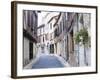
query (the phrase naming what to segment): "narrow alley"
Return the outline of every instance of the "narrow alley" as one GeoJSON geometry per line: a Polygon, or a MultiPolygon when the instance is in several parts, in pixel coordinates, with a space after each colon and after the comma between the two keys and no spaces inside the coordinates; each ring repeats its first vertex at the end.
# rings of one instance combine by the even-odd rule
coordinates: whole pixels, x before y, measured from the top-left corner
{"type": "Polygon", "coordinates": [[[26,69],[32,69],[51,68],[55,68],[72,67],[87,66],[91,65],[90,61],[91,57],[91,52],[90,37],[91,33],[90,35],[90,14],[81,13],[67,12],[42,11],[28,10],[23,10],[23,22],[24,26],[23,31],[23,41],[24,46],[23,61],[23,68],[26,69]],[[85,39],[83,34],[87,34],[85,36],[85,39]],[[81,33],[81,37],[80,35],[81,33]],[[83,42],[84,41],[86,42],[83,42]]]}

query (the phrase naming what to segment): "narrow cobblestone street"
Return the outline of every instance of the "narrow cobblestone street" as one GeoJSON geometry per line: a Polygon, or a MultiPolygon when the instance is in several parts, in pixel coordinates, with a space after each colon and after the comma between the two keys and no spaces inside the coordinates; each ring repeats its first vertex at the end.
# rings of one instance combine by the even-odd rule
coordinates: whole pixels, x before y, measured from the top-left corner
{"type": "Polygon", "coordinates": [[[32,68],[55,68],[60,67],[60,68],[65,66],[60,62],[56,56],[48,54],[42,54],[36,62],[37,63],[33,64],[32,68]]]}

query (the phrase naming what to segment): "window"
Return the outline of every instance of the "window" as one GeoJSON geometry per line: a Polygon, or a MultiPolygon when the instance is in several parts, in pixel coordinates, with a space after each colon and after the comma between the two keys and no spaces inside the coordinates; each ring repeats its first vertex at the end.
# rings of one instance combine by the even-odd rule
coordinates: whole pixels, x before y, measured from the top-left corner
{"type": "Polygon", "coordinates": [[[50,29],[52,29],[52,23],[50,23],[50,29]]]}
{"type": "Polygon", "coordinates": [[[45,40],[48,40],[48,34],[45,34],[45,40]]]}
{"type": "Polygon", "coordinates": [[[73,34],[73,29],[70,33],[70,48],[72,54],[74,50],[74,45],[73,34]]]}

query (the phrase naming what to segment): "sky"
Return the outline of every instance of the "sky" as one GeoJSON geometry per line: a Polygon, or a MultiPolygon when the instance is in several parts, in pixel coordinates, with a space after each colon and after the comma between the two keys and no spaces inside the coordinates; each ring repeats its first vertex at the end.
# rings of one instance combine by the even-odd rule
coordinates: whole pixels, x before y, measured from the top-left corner
{"type": "Polygon", "coordinates": [[[44,11],[40,11],[42,12],[38,13],[38,26],[43,25],[41,24],[46,24],[51,18],[52,17],[59,14],[59,12],[52,12],[46,11],[48,12],[44,11]]]}

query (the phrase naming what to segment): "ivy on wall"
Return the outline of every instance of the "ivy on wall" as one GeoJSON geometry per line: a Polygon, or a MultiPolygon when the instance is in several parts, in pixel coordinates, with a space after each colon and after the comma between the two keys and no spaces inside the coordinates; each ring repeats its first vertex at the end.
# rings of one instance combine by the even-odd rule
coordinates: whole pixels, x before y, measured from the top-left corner
{"type": "Polygon", "coordinates": [[[81,30],[77,32],[75,36],[75,43],[77,44],[82,43],[84,45],[89,45],[90,48],[90,37],[88,33],[87,28],[81,28],[83,29],[79,29],[81,30]]]}

